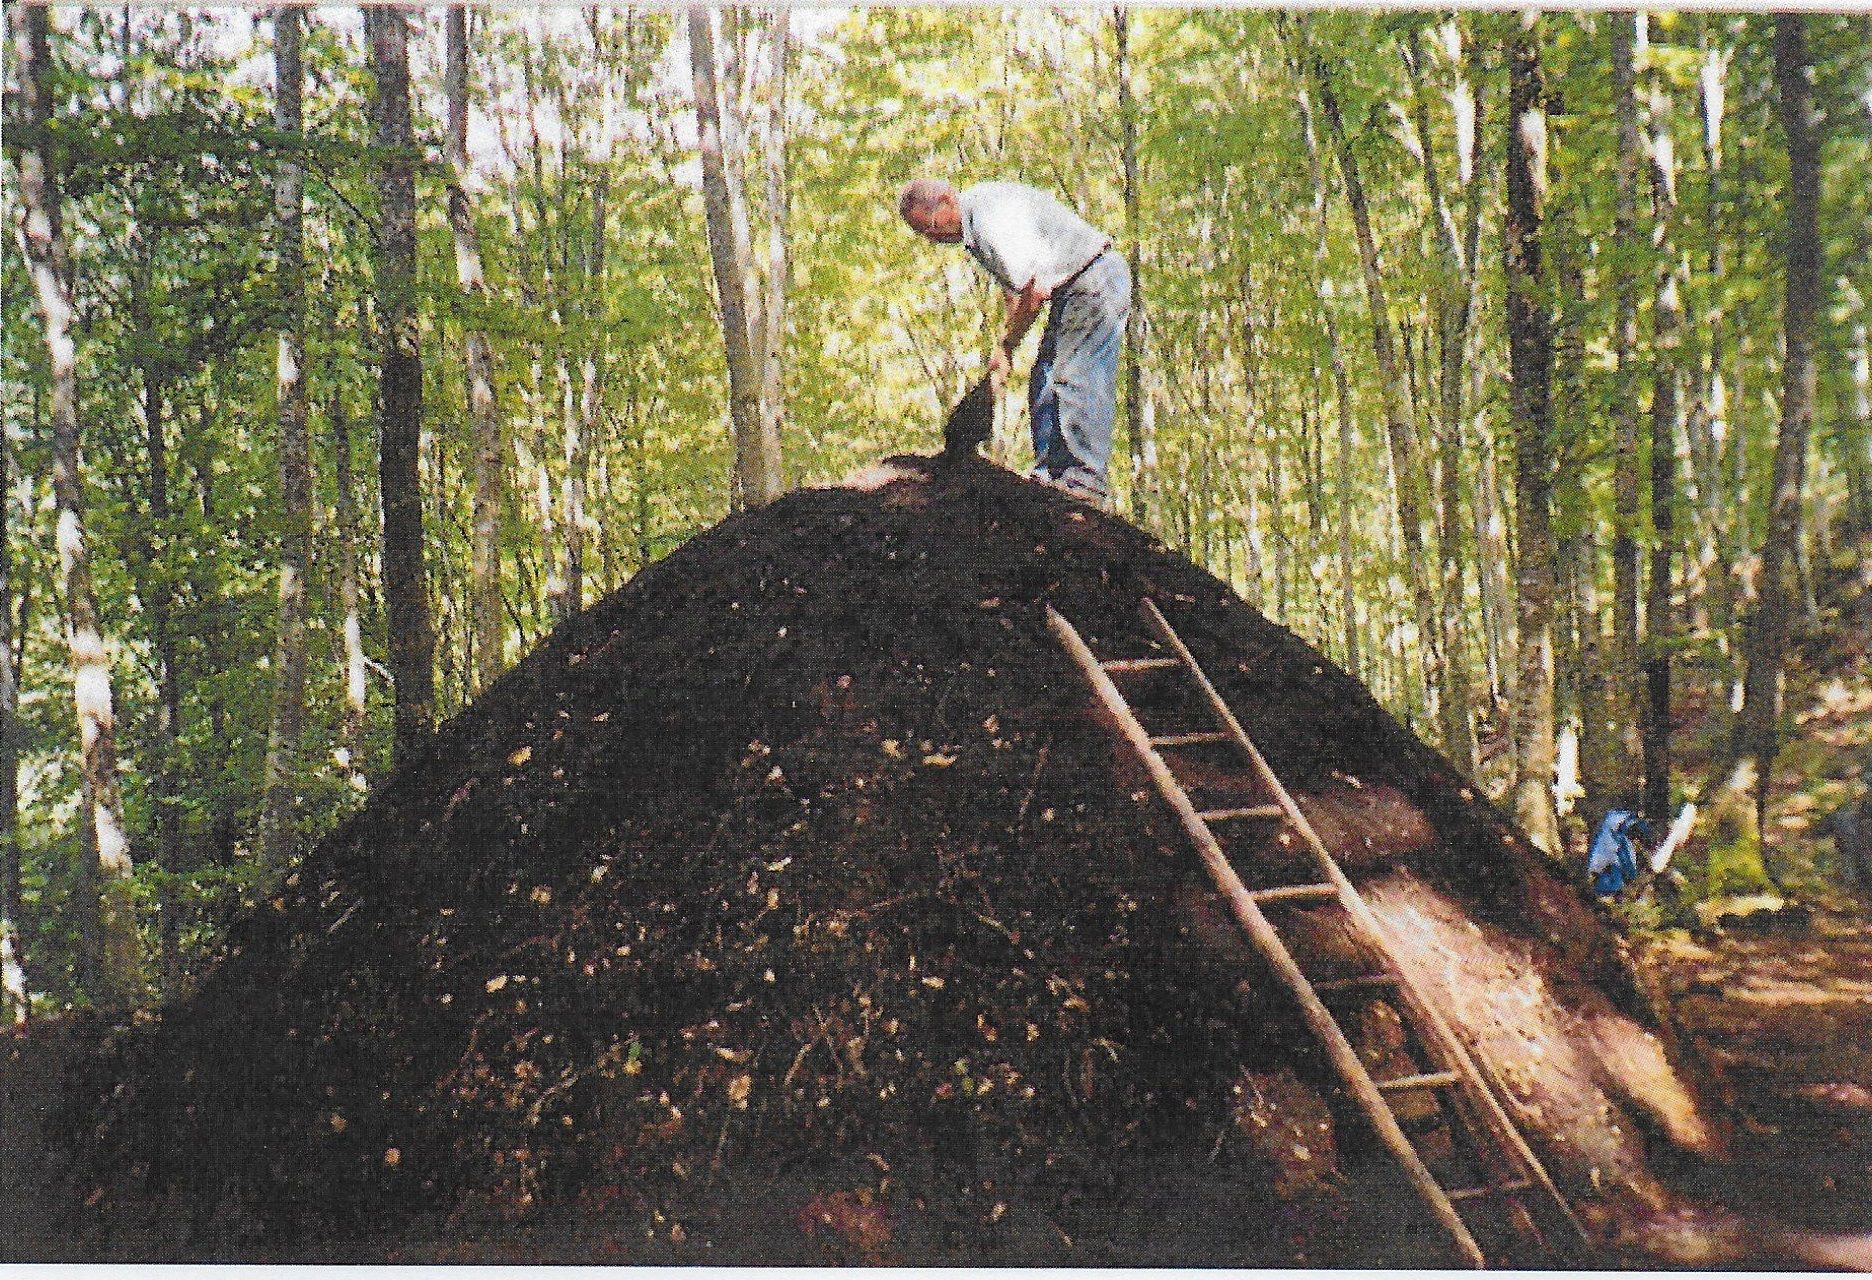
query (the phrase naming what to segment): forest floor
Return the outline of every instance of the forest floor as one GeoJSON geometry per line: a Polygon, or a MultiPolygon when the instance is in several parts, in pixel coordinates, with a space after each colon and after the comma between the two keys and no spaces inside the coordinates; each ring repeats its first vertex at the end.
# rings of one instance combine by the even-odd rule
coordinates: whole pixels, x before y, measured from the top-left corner
{"type": "MultiPolygon", "coordinates": [[[[1051,649],[1031,643],[1039,598],[1067,600],[1087,633],[1124,640],[1140,593],[1173,602],[1192,648],[1254,657],[1216,676],[1282,750],[1276,766],[1323,806],[1350,771],[1362,795],[1409,797],[1451,833],[1493,830],[1484,807],[1451,803],[1439,763],[1348,681],[1184,562],[1044,491],[987,470],[881,492],[814,492],[728,523],[553,638],[438,737],[435,750],[306,861],[303,875],[243,924],[220,975],[126,1059],[83,1023],[45,1023],[0,1045],[0,1258],[125,1260],[1002,1262],[1426,1266],[1442,1261],[1350,1125],[1333,1133],[1293,1020],[1274,1002],[1247,1008],[1228,951],[1176,922],[1192,895],[1181,841],[1142,790],[1111,789],[1113,749],[1051,649]],[[1272,1121],[1327,1152],[1270,1169],[1244,1091],[1279,1099],[1272,1121]],[[275,1232],[302,1224],[319,1242],[265,1243],[241,1195],[268,1188],[275,1232]],[[56,1104],[87,1089],[111,1101],[79,1120],[56,1104]],[[73,1139],[121,1177],[67,1163],[73,1139]]],[[[1742,1241],[1762,1219],[1816,1232],[1864,1231],[1872,1190],[1872,937],[1829,881],[1816,815],[1837,799],[1871,729],[1863,657],[1831,633],[1862,622],[1856,611],[1802,647],[1790,686],[1807,758],[1776,798],[1777,874],[1815,911],[1651,937],[1642,961],[1682,1040],[1738,1116],[1733,1167],[1684,1173],[1696,1198],[1726,1205],[1742,1241]]],[[[1513,926],[1532,903],[1579,920],[1553,976],[1586,975],[1595,918],[1547,874],[1520,878],[1508,849],[1482,867],[1407,851],[1414,873],[1506,880],[1470,893],[1513,926]]],[[[1343,816],[1381,840],[1395,829],[1375,799],[1343,816]]],[[[1656,1252],[1612,1259],[1656,1267],[1656,1252]]]]}
{"type": "MultiPolygon", "coordinates": [[[[1733,1166],[1706,1172],[1702,1190],[1736,1208],[1750,1207],[1794,1226],[1845,1231],[1872,1229],[1872,886],[1853,886],[1850,873],[1838,865],[1825,818],[1864,790],[1864,770],[1872,754],[1872,565],[1862,555],[1847,555],[1823,575],[1817,609],[1790,651],[1786,695],[1794,722],[1774,773],[1765,834],[1768,866],[1788,905],[1722,919],[1722,927],[1641,934],[1641,962],[1656,978],[1658,994],[1690,1052],[1709,1066],[1736,1123],[1733,1166]]],[[[1685,742],[1708,745],[1718,734],[1707,729],[1682,736],[1685,742]]],[[[1689,754],[1680,767],[1694,771],[1707,764],[1707,753],[1689,754]]]]}

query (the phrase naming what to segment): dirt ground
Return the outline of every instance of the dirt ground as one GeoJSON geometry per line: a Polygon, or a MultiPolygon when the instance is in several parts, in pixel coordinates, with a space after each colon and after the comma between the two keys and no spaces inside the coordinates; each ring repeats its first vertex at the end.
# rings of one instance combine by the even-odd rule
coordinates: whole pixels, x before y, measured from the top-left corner
{"type": "MultiPolygon", "coordinates": [[[[1793,722],[1775,772],[1767,819],[1768,867],[1791,906],[1728,918],[1721,928],[1673,932],[1646,940],[1639,962],[1651,975],[1689,1054],[1709,1065],[1722,1108],[1734,1116],[1732,1165],[1686,1169],[1684,1184],[1692,1193],[1791,1227],[1837,1232],[1872,1231],[1872,884],[1859,884],[1836,856],[1827,816],[1864,793],[1872,736],[1872,560],[1846,546],[1832,565],[1823,565],[1813,615],[1802,618],[1789,656],[1786,695],[1793,722]]],[[[1836,1260],[1862,1269],[1872,1264],[1872,1250],[1836,1260]]],[[[1694,772],[1707,762],[1693,751],[1681,766],[1694,772]]]]}
{"type": "Polygon", "coordinates": [[[1627,1258],[1634,1265],[1734,1266],[1742,1256],[1764,1249],[1784,1255],[1784,1268],[1872,1271],[1872,932],[1856,921],[1827,917],[1797,937],[1753,937],[1732,932],[1693,940],[1680,936],[1654,941],[1646,951],[1689,1055],[1709,1065],[1723,1113],[1732,1118],[1730,1162],[1684,1165],[1672,1181],[1699,1210],[1646,1222],[1627,1258]]]}

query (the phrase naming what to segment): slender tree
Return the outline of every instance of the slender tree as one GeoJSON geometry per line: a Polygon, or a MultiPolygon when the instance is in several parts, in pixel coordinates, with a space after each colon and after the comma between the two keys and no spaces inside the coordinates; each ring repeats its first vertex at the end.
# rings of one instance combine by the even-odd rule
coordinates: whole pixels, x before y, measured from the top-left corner
{"type": "Polygon", "coordinates": [[[688,11],[688,29],[702,168],[707,231],[719,304],[728,372],[730,408],[735,448],[733,498],[738,507],[759,507],[778,497],[782,489],[779,438],[768,430],[771,422],[764,407],[756,335],[760,330],[746,202],[737,176],[738,160],[725,152],[718,35],[710,9],[693,5],[688,11]]]}
{"type": "MultiPolygon", "coordinates": [[[[1413,78],[1413,117],[1426,193],[1433,251],[1438,359],[1438,415],[1443,447],[1439,450],[1438,543],[1440,551],[1437,588],[1439,638],[1444,676],[1440,710],[1445,752],[1465,778],[1478,776],[1479,749],[1474,727],[1468,665],[1464,659],[1462,532],[1463,391],[1475,278],[1471,264],[1479,231],[1479,199],[1470,199],[1466,228],[1459,228],[1439,172],[1424,85],[1425,61],[1420,39],[1414,29],[1406,35],[1406,62],[1413,78]]],[[[1441,29],[1458,76],[1451,100],[1459,135],[1456,141],[1459,181],[1474,193],[1473,132],[1474,100],[1462,70],[1460,31],[1452,18],[1441,29]]]]}
{"type": "Polygon", "coordinates": [[[1143,295],[1142,228],[1142,184],[1138,151],[1140,112],[1134,87],[1132,46],[1133,20],[1130,8],[1121,4],[1113,9],[1114,61],[1118,95],[1126,255],[1131,278],[1132,304],[1127,315],[1124,348],[1126,423],[1132,474],[1131,503],[1133,520],[1147,528],[1160,519],[1154,399],[1146,385],[1149,332],[1143,295]]]}
{"type": "Polygon", "coordinates": [[[1760,596],[1746,628],[1744,699],[1719,785],[1734,800],[1753,799],[1753,811],[1728,829],[1741,843],[1759,846],[1773,765],[1779,749],[1782,669],[1789,619],[1797,606],[1796,543],[1799,537],[1807,450],[1813,422],[1816,381],[1816,333],[1823,296],[1822,255],[1818,218],[1821,192],[1820,131],[1813,104],[1812,70],[1803,16],[1785,13],[1775,16],[1774,67],[1778,111],[1789,163],[1785,207],[1783,328],[1785,333],[1781,417],[1774,457],[1767,530],[1762,544],[1760,596]]]}
{"type": "MultiPolygon", "coordinates": [[[[604,317],[608,285],[612,173],[619,128],[619,101],[624,88],[618,83],[616,37],[603,32],[596,10],[589,10],[586,23],[601,57],[598,138],[592,160],[596,172],[591,187],[591,227],[584,267],[590,307],[599,317],[604,317]]],[[[577,511],[582,526],[588,522],[587,472],[590,452],[597,451],[602,475],[603,452],[600,446],[609,371],[612,360],[611,324],[602,321],[593,326],[583,346],[579,416],[581,437],[588,454],[574,460],[572,505],[577,511]]],[[[607,585],[615,584],[606,543],[601,532],[598,551],[607,585]]],[[[625,14],[625,45],[631,45],[635,13],[625,14]]]]}
{"type": "Polygon", "coordinates": [[[64,235],[58,165],[50,130],[53,100],[49,10],[41,6],[17,6],[8,11],[20,92],[15,132],[22,139],[18,154],[18,233],[33,285],[36,310],[42,325],[49,368],[54,495],[57,511],[57,537],[66,605],[66,629],[80,742],[85,821],[86,872],[94,913],[87,927],[87,989],[99,1006],[118,1009],[134,1005],[143,995],[143,958],[132,888],[133,860],[120,797],[110,666],[84,531],[84,487],[81,463],[72,265],[64,235]]]}
{"type": "Polygon", "coordinates": [[[1872,343],[1868,343],[1868,327],[1864,312],[1864,300],[1854,291],[1855,313],[1847,359],[1849,383],[1844,444],[1851,516],[1854,530],[1862,536],[1872,535],[1872,343]]]}
{"type": "Polygon", "coordinates": [[[1330,262],[1329,186],[1321,161],[1315,119],[1307,82],[1296,70],[1295,94],[1307,159],[1315,227],[1315,282],[1337,409],[1337,550],[1345,668],[1356,677],[1359,673],[1356,610],[1356,570],[1353,553],[1351,466],[1355,436],[1351,390],[1338,327],[1330,262]]]}
{"type": "MultiPolygon", "coordinates": [[[[297,154],[285,156],[275,175],[278,337],[276,384],[282,537],[271,724],[265,765],[262,858],[269,870],[283,870],[291,857],[297,794],[298,756],[305,718],[306,648],[306,584],[311,542],[311,467],[303,364],[305,359],[305,271],[303,229],[303,169],[297,154]]],[[[296,147],[303,134],[301,49],[302,13],[294,6],[274,9],[275,126],[285,146],[296,147]]]]}
{"type": "Polygon", "coordinates": [[[1452,691],[1438,620],[1433,581],[1435,571],[1434,550],[1426,530],[1424,474],[1404,368],[1399,357],[1379,253],[1363,179],[1345,124],[1329,70],[1317,50],[1308,49],[1307,58],[1340,171],[1352,218],[1372,328],[1373,353],[1381,381],[1383,413],[1391,453],[1396,505],[1403,550],[1404,572],[1410,588],[1427,689],[1438,698],[1440,732],[1445,748],[1459,757],[1459,766],[1467,766],[1472,758],[1464,745],[1473,740],[1466,697],[1452,691]]]}
{"type": "MultiPolygon", "coordinates": [[[[167,419],[169,389],[179,367],[173,335],[166,326],[176,315],[160,305],[160,251],[164,237],[162,202],[147,184],[139,184],[124,194],[123,206],[130,369],[134,371],[144,438],[145,467],[133,506],[139,528],[124,544],[124,554],[140,605],[147,615],[148,648],[153,660],[156,693],[152,748],[146,766],[151,815],[148,851],[164,871],[179,870],[182,857],[183,782],[180,763],[183,714],[183,681],[176,624],[178,591],[177,530],[171,499],[167,419]]],[[[127,13],[116,29],[118,63],[111,84],[116,109],[127,116],[156,112],[156,88],[138,60],[135,30],[127,13]]],[[[179,908],[166,875],[157,882],[163,980],[172,986],[177,976],[179,908]]]]}
{"type": "MultiPolygon", "coordinates": [[[[1629,808],[1637,796],[1639,606],[1640,558],[1638,528],[1641,518],[1639,370],[1643,361],[1638,342],[1638,294],[1646,259],[1637,230],[1637,190],[1641,143],[1633,46],[1644,47],[1646,15],[1613,14],[1611,52],[1617,130],[1614,228],[1615,354],[1617,363],[1613,394],[1614,444],[1612,523],[1613,608],[1609,671],[1605,678],[1604,707],[1609,723],[1600,727],[1606,752],[1602,782],[1611,787],[1604,801],[1629,808]]],[[[1584,622],[1597,627],[1596,618],[1584,622]]]]}
{"type": "Polygon", "coordinates": [[[1561,477],[1553,488],[1557,599],[1555,611],[1556,806],[1561,815],[1570,812],[1575,801],[1589,795],[1595,804],[1631,785],[1629,771],[1615,762],[1617,720],[1607,711],[1613,683],[1608,677],[1610,645],[1598,578],[1599,540],[1597,512],[1584,483],[1585,452],[1599,436],[1587,403],[1586,329],[1589,311],[1585,269],[1587,244],[1578,224],[1578,209],[1563,202],[1551,208],[1542,230],[1545,269],[1553,295],[1552,436],[1561,477]]]}
{"type": "Polygon", "coordinates": [[[379,331],[380,494],[383,512],[382,574],[388,629],[389,667],[395,687],[393,761],[404,762],[430,733],[434,717],[434,638],[428,605],[419,466],[422,413],[422,366],[415,289],[416,238],[413,140],[409,86],[408,32],[411,15],[405,7],[387,6],[365,9],[366,35],[371,45],[373,139],[379,167],[379,202],[374,279],[379,331]]]}
{"type": "Polygon", "coordinates": [[[1823,291],[1818,217],[1821,193],[1820,146],[1804,20],[1799,14],[1776,14],[1773,48],[1777,105],[1787,155],[1788,177],[1783,196],[1785,281],[1782,314],[1785,343],[1780,424],[1775,447],[1766,531],[1761,546],[1761,572],[1756,604],[1745,624],[1743,701],[1728,743],[1703,791],[1712,856],[1710,890],[1724,891],[1771,881],[1763,850],[1764,815],[1781,729],[1781,679],[1788,620],[1799,598],[1795,544],[1799,538],[1808,442],[1812,427],[1817,376],[1815,339],[1823,291]]]}
{"type": "Polygon", "coordinates": [[[468,79],[470,58],[466,7],[457,3],[448,9],[445,34],[446,152],[448,164],[447,209],[455,256],[457,282],[464,308],[463,355],[474,462],[473,530],[470,554],[471,650],[475,689],[483,688],[498,675],[503,665],[505,629],[500,582],[500,528],[504,448],[496,388],[493,350],[483,327],[482,310],[488,302],[479,236],[467,190],[472,171],[468,151],[468,79]]]}
{"type": "Polygon", "coordinates": [[[360,793],[368,788],[362,766],[362,750],[368,710],[367,663],[363,642],[358,560],[359,532],[349,422],[341,392],[333,387],[327,414],[332,436],[335,499],[333,520],[340,618],[340,662],[344,686],[344,711],[340,735],[339,762],[347,771],[351,787],[360,793]]]}
{"type": "Polygon", "coordinates": [[[785,346],[789,267],[788,254],[788,209],[786,183],[787,135],[787,69],[792,10],[781,4],[770,11],[764,154],[768,235],[761,340],[762,399],[763,415],[760,439],[777,443],[782,439],[785,415],[785,346]]]}
{"type": "Polygon", "coordinates": [[[1551,388],[1553,341],[1542,255],[1542,216],[1547,184],[1547,129],[1537,16],[1529,13],[1512,24],[1507,47],[1509,90],[1507,121],[1506,208],[1504,227],[1506,315],[1510,360],[1510,410],[1514,429],[1518,659],[1515,686],[1516,816],[1535,843],[1552,854],[1560,850],[1551,786],[1554,773],[1554,661],[1555,555],[1551,513],[1553,465],[1551,388]]]}
{"type": "MultiPolygon", "coordinates": [[[[166,348],[149,301],[154,248],[140,221],[132,222],[130,239],[136,255],[130,294],[145,443],[146,473],[142,492],[147,530],[128,554],[139,597],[147,609],[156,680],[155,750],[147,768],[152,794],[155,862],[166,871],[179,870],[182,857],[182,783],[179,764],[183,714],[183,686],[176,625],[175,519],[170,494],[170,465],[165,416],[166,389],[170,373],[162,354],[166,348]]],[[[180,909],[164,878],[158,893],[163,978],[170,990],[179,978],[177,941],[180,909]]]]}
{"type": "Polygon", "coordinates": [[[1671,800],[1670,772],[1671,644],[1673,633],[1673,566],[1675,554],[1676,446],[1680,428],[1684,269],[1673,231],[1677,207],[1677,169],[1671,123],[1671,105],[1662,72],[1654,66],[1649,75],[1650,170],[1653,214],[1652,247],[1656,265],[1653,309],[1652,398],[1649,432],[1651,537],[1641,650],[1642,686],[1641,722],[1644,770],[1643,811],[1661,817],[1668,813],[1671,800]]]}
{"type": "Polygon", "coordinates": [[[1700,342],[1703,362],[1696,405],[1690,417],[1690,432],[1700,512],[1696,568],[1701,623],[1727,631],[1732,623],[1733,576],[1718,565],[1724,531],[1729,525],[1747,526],[1736,515],[1739,495],[1729,493],[1724,462],[1732,427],[1728,420],[1728,390],[1723,372],[1727,341],[1725,298],[1728,233],[1723,223],[1723,128],[1726,111],[1729,52],[1712,39],[1711,27],[1717,19],[1707,15],[1700,35],[1704,54],[1698,80],[1705,182],[1703,205],[1703,238],[1706,248],[1700,342]]]}
{"type": "Polygon", "coordinates": [[[19,705],[14,618],[18,590],[11,551],[10,528],[13,503],[12,484],[12,444],[4,430],[0,430],[0,1017],[22,1026],[29,1017],[30,1003],[23,947],[19,933],[23,903],[21,850],[18,835],[18,790],[20,763],[19,705]]]}

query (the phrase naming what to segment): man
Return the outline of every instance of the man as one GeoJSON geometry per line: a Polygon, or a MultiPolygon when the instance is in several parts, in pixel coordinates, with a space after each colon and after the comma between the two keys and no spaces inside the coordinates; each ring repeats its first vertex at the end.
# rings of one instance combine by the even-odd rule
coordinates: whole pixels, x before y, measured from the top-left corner
{"type": "Polygon", "coordinates": [[[1045,191],[1010,182],[986,182],[959,193],[946,181],[924,177],[907,184],[899,197],[899,213],[913,230],[938,244],[960,243],[1007,292],[1007,324],[989,363],[997,387],[1005,383],[1014,351],[1045,303],[1052,303],[1029,380],[1030,423],[1036,461],[1031,476],[1101,506],[1109,502],[1107,473],[1113,441],[1118,353],[1130,305],[1130,276],[1123,258],[1110,250],[1110,240],[1045,191]]]}

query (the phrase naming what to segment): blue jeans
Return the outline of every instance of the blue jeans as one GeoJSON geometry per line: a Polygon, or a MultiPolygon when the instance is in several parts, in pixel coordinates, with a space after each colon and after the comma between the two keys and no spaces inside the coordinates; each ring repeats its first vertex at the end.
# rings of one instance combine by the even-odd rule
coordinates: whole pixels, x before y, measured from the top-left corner
{"type": "Polygon", "coordinates": [[[1114,435],[1118,357],[1131,300],[1130,274],[1122,256],[1108,249],[1067,285],[1054,293],[1029,382],[1029,408],[1037,474],[1099,500],[1109,496],[1106,479],[1114,435]]]}

